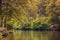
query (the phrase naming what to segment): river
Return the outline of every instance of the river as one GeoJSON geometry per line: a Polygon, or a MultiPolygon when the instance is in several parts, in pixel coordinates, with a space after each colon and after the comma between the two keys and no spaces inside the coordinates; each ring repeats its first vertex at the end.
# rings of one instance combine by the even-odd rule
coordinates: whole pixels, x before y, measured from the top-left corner
{"type": "Polygon", "coordinates": [[[18,30],[14,31],[14,33],[13,34],[9,34],[4,40],[60,40],[60,32],[58,31],[59,32],[55,31],[16,31],[18,30]]]}

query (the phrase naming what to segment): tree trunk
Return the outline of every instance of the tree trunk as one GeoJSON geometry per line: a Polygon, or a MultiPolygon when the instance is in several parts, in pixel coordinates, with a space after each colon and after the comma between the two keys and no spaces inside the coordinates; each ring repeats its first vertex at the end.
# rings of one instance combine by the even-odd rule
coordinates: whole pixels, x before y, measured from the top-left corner
{"type": "Polygon", "coordinates": [[[6,25],[7,21],[7,17],[6,16],[2,16],[2,25],[1,23],[2,27],[6,27],[7,23],[6,25]]]}

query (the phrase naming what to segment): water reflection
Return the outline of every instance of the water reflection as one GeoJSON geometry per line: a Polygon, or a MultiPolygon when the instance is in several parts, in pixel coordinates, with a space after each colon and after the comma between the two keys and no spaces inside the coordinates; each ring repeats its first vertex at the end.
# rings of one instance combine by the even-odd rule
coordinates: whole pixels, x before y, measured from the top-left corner
{"type": "Polygon", "coordinates": [[[55,32],[51,32],[50,36],[50,40],[60,40],[60,32],[58,31],[53,31],[55,32]]]}
{"type": "Polygon", "coordinates": [[[5,40],[60,40],[60,32],[54,31],[55,32],[51,31],[41,31],[43,32],[37,31],[16,31],[12,34],[9,34],[5,40]]]}

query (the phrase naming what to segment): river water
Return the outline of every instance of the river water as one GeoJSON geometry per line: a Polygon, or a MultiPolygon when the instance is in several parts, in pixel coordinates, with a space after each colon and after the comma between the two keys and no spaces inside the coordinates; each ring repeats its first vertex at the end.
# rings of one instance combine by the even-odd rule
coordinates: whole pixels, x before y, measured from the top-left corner
{"type": "Polygon", "coordinates": [[[60,40],[60,32],[58,31],[59,32],[55,31],[14,31],[14,33],[13,34],[9,34],[5,39],[2,40],[60,40]]]}

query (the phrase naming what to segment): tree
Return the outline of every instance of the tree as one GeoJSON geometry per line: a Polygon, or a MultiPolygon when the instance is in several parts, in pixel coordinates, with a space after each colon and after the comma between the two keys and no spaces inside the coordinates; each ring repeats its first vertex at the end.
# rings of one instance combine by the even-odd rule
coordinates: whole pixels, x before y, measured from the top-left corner
{"type": "Polygon", "coordinates": [[[40,22],[41,24],[45,24],[50,25],[51,24],[50,21],[50,19],[51,21],[53,17],[54,19],[55,13],[55,8],[58,9],[56,8],[58,7],[54,6],[58,4],[55,4],[56,0],[2,0],[2,4],[1,8],[2,6],[1,10],[1,14],[0,15],[1,15],[0,20],[1,18],[0,24],[1,22],[2,27],[4,27],[8,24],[12,24],[14,26],[19,26],[19,24],[21,28],[24,24],[31,24],[31,27],[33,27],[33,22],[37,23],[40,22]]]}

